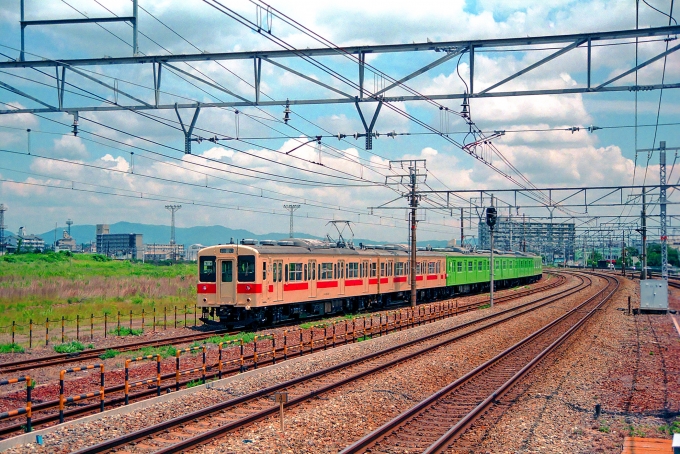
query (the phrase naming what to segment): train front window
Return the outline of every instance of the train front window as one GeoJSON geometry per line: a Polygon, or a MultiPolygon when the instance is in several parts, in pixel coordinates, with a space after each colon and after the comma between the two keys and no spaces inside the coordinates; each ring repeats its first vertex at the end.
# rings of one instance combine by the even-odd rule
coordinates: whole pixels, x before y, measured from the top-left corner
{"type": "Polygon", "coordinates": [[[199,264],[199,276],[200,282],[216,282],[216,256],[204,256],[200,257],[199,264]]]}
{"type": "Polygon", "coordinates": [[[255,282],[255,256],[238,256],[238,282],[255,282]]]}

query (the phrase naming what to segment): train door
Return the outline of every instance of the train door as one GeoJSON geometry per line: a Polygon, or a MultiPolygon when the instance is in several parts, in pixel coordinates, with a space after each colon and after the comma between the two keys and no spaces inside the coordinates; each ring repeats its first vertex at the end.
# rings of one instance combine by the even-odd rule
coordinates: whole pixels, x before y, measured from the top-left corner
{"type": "Polygon", "coordinates": [[[221,260],[219,266],[220,274],[219,272],[220,277],[219,294],[220,302],[224,304],[234,304],[235,300],[234,264],[234,260],[221,260]]]}
{"type": "Polygon", "coordinates": [[[389,259],[386,265],[387,285],[387,291],[393,291],[394,289],[394,277],[393,279],[394,271],[394,261],[389,259]]]}
{"type": "Polygon", "coordinates": [[[309,268],[308,276],[309,288],[310,292],[309,296],[314,298],[317,296],[316,275],[316,260],[312,260],[308,262],[308,270],[309,268]]]}
{"type": "Polygon", "coordinates": [[[363,284],[363,292],[368,294],[369,290],[369,262],[367,261],[363,261],[362,264],[363,264],[362,269],[362,274],[361,276],[363,284]]]}
{"type": "Polygon", "coordinates": [[[338,289],[339,287],[339,294],[343,295],[345,292],[345,261],[343,260],[339,260],[338,263],[338,272],[337,270],[339,283],[338,289]]]}
{"type": "Polygon", "coordinates": [[[275,301],[283,301],[283,262],[280,260],[275,260],[273,263],[272,279],[273,281],[275,301]]]}

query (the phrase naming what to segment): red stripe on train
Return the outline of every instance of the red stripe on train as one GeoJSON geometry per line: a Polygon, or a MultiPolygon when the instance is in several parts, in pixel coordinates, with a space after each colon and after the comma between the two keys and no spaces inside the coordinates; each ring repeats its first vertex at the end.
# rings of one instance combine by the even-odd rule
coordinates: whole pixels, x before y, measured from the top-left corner
{"type": "Polygon", "coordinates": [[[237,284],[237,293],[241,294],[244,293],[262,293],[263,289],[262,284],[249,283],[247,284],[246,284],[241,283],[237,284]]]}
{"type": "Polygon", "coordinates": [[[283,289],[285,291],[305,290],[308,289],[308,284],[307,282],[304,282],[300,283],[284,284],[283,289]]]}
{"type": "Polygon", "coordinates": [[[427,280],[437,280],[438,278],[438,276],[436,275],[427,275],[427,280]]]}
{"type": "Polygon", "coordinates": [[[421,281],[423,280],[423,276],[421,275],[417,275],[416,277],[416,281],[421,281]]]}
{"type": "Polygon", "coordinates": [[[198,284],[197,285],[197,293],[200,294],[216,293],[216,284],[212,283],[213,284],[207,283],[200,283],[198,284]]]}
{"type": "Polygon", "coordinates": [[[356,279],[352,280],[346,280],[345,283],[346,286],[359,286],[363,285],[363,280],[361,279],[356,279]]]}
{"type": "Polygon", "coordinates": [[[338,286],[338,281],[318,281],[317,284],[317,288],[321,289],[326,288],[337,288],[338,286]]]}
{"type": "Polygon", "coordinates": [[[394,280],[395,283],[402,282],[407,282],[407,276],[397,276],[399,277],[395,277],[394,280]]]}
{"type": "Polygon", "coordinates": [[[372,285],[373,285],[378,283],[378,279],[376,278],[373,278],[369,279],[369,284],[372,285]]]}

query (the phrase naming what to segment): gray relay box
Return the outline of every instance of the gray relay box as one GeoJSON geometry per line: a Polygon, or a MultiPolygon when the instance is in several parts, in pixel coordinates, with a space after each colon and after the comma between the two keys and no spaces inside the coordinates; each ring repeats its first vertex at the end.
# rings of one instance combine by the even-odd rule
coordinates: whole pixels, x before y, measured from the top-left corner
{"type": "Polygon", "coordinates": [[[640,310],[667,311],[668,309],[668,283],[664,280],[642,280],[640,283],[640,310]]]}

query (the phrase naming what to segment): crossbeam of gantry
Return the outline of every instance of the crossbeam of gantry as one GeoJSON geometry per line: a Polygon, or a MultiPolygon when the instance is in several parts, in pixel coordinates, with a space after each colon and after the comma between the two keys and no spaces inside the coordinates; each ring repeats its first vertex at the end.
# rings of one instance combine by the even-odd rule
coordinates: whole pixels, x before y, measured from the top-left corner
{"type": "MultiPolygon", "coordinates": [[[[202,108],[225,107],[342,104],[360,102],[383,102],[439,100],[557,94],[596,93],[680,88],[680,83],[675,82],[646,85],[615,84],[628,75],[680,50],[680,43],[660,52],[606,80],[594,83],[592,75],[592,47],[604,43],[620,43],[626,40],[669,36],[680,33],[680,25],[645,29],[519,38],[359,46],[294,50],[280,50],[121,57],[109,58],[20,60],[0,62],[0,70],[50,68],[57,68],[56,102],[20,90],[4,81],[1,88],[42,104],[40,108],[10,109],[0,110],[0,114],[90,111],[139,110],[196,108],[195,102],[162,103],[160,99],[161,70],[180,72],[209,87],[216,88],[235,99],[226,101],[201,103],[202,108]],[[145,101],[136,96],[121,92],[115,87],[106,87],[132,102],[126,106],[119,103],[71,105],[65,104],[63,85],[66,78],[66,69],[82,76],[82,68],[89,66],[107,67],[112,65],[153,65],[153,81],[149,85],[149,99],[145,101]],[[502,91],[507,84],[525,74],[577,49],[587,49],[586,68],[574,68],[586,72],[586,82],[579,87],[502,91]],[[469,92],[434,94],[413,93],[397,96],[389,96],[389,92],[434,68],[443,64],[464,53],[470,66],[469,92]],[[475,91],[475,52],[508,49],[528,53],[537,52],[546,53],[546,45],[557,45],[548,55],[514,73],[475,91]],[[178,68],[176,64],[184,62],[253,60],[253,91],[251,97],[236,93],[236,88],[229,88],[178,68]],[[437,54],[432,62],[415,68],[405,76],[392,78],[373,68],[369,69],[384,78],[387,86],[374,93],[367,91],[364,81],[366,55],[408,53],[429,52],[437,54]],[[310,84],[327,90],[329,97],[313,98],[260,100],[263,62],[296,75],[310,84]],[[284,59],[313,59],[346,55],[358,68],[356,83],[333,85],[321,81],[283,63],[284,59]]],[[[332,69],[336,61],[323,63],[332,69]]]]}

